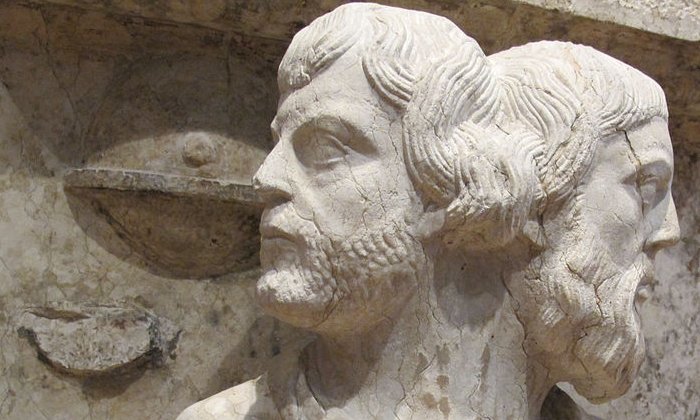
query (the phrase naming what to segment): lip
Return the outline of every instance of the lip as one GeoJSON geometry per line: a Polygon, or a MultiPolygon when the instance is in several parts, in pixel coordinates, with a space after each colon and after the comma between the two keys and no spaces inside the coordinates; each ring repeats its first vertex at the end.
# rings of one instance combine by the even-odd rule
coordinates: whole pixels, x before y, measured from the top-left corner
{"type": "Polygon", "coordinates": [[[260,228],[261,240],[283,239],[288,240],[296,243],[296,236],[292,234],[277,226],[267,223],[261,223],[260,228]]]}
{"type": "Polygon", "coordinates": [[[642,285],[644,286],[638,286],[636,292],[635,297],[635,301],[641,304],[642,303],[646,302],[651,296],[652,292],[651,287],[647,285],[642,285]]]}
{"type": "Polygon", "coordinates": [[[648,300],[652,294],[653,281],[654,279],[652,275],[648,275],[643,277],[637,286],[635,294],[635,303],[641,304],[648,300]]]}

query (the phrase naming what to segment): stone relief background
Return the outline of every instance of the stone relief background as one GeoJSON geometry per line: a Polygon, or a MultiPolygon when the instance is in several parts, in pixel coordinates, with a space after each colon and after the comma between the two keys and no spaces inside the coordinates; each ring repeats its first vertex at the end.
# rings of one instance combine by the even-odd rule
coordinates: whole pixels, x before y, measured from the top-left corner
{"type": "MultiPolygon", "coordinates": [[[[63,184],[69,170],[96,166],[220,178],[244,184],[270,148],[269,122],[276,111],[276,66],[294,32],[341,2],[283,0],[279,2],[222,0],[207,2],[89,2],[67,0],[46,2],[0,0],[0,277],[0,419],[173,418],[190,403],[257,375],[269,359],[282,351],[295,351],[306,340],[305,334],[261,315],[250,298],[257,270],[243,264],[230,274],[196,279],[168,272],[133,249],[127,236],[115,234],[100,211],[86,210],[63,184]],[[134,346],[147,341],[135,356],[96,359],[88,371],[54,370],[38,357],[36,343],[44,330],[65,337],[97,318],[114,328],[123,328],[134,346]],[[135,307],[157,320],[145,327],[120,315],[90,318],[90,306],[135,307]],[[41,314],[41,326],[28,320],[27,307],[46,307],[54,302],[73,302],[75,306],[41,314]],[[152,324],[169,325],[161,335],[169,345],[156,345],[142,334],[153,334],[152,324]],[[229,159],[207,159],[210,147],[229,159]],[[196,136],[212,138],[215,144],[197,143],[196,136]]],[[[676,159],[674,191],[682,233],[681,243],[657,257],[658,284],[642,311],[649,359],[628,395],[612,403],[585,408],[602,418],[700,418],[700,323],[697,309],[700,305],[700,139],[700,55],[696,6],[689,5],[677,32],[668,33],[663,24],[647,26],[650,32],[510,1],[405,0],[385,3],[425,10],[450,17],[491,53],[535,39],[560,39],[590,44],[654,76],[667,92],[676,159]]],[[[227,211],[216,199],[189,206],[169,197],[152,208],[135,199],[130,220],[141,218],[184,242],[196,243],[211,232],[193,232],[180,224],[184,220],[227,211]],[[159,217],[166,207],[172,217],[159,217]]],[[[256,224],[253,216],[248,222],[232,221],[231,236],[223,235],[221,244],[205,244],[215,250],[256,224]]],[[[119,356],[127,353],[106,333],[98,337],[119,356]]],[[[51,362],[51,339],[44,342],[42,358],[51,362]]],[[[80,345],[65,358],[84,359],[80,345]]],[[[575,13],[578,9],[550,3],[544,5],[575,13]]],[[[154,233],[156,244],[167,239],[154,233]]]]}

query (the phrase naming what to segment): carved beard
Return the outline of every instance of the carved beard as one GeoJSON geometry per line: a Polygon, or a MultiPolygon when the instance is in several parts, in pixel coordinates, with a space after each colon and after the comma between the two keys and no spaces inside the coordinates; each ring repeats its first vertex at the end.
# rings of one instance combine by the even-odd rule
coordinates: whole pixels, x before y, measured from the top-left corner
{"type": "Polygon", "coordinates": [[[564,364],[554,368],[562,370],[565,378],[573,366],[560,356],[552,358],[563,350],[573,352],[574,362],[583,367],[570,381],[581,394],[593,402],[602,402],[618,397],[627,391],[638,372],[645,355],[644,341],[634,305],[637,287],[644,278],[652,276],[654,268],[646,254],[640,253],[634,262],[627,267],[620,268],[600,246],[595,238],[589,238],[564,252],[553,252],[546,257],[544,267],[550,267],[540,271],[539,276],[548,296],[547,301],[539,306],[535,322],[537,326],[533,338],[540,350],[544,342],[546,360],[561,360],[564,364]]]}
{"type": "Polygon", "coordinates": [[[297,326],[323,332],[353,332],[360,328],[370,327],[381,319],[394,313],[415,288],[417,272],[425,259],[423,248],[409,233],[409,227],[403,222],[390,222],[388,228],[378,232],[352,236],[342,241],[332,241],[325,235],[318,233],[313,236],[305,234],[303,246],[287,244],[286,248],[273,246],[266,252],[264,245],[261,254],[261,261],[264,272],[257,284],[257,299],[267,313],[281,320],[297,326]]]}
{"type": "Polygon", "coordinates": [[[587,373],[587,377],[572,382],[578,392],[585,396],[592,402],[604,402],[625,394],[637,375],[645,357],[645,343],[635,306],[637,287],[644,278],[650,278],[653,274],[653,266],[649,258],[641,252],[634,262],[618,276],[610,277],[597,284],[597,294],[600,300],[598,304],[602,317],[599,322],[585,329],[585,335],[575,344],[574,353],[583,365],[587,373]]]}

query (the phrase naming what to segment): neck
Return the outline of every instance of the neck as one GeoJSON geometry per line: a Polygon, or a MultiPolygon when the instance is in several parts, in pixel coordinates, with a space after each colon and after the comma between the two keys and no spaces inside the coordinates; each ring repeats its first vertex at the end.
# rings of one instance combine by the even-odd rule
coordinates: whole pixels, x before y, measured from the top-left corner
{"type": "Polygon", "coordinates": [[[513,303],[503,283],[505,276],[518,275],[512,270],[494,272],[494,267],[505,267],[509,264],[484,255],[447,255],[443,253],[440,262],[427,270],[425,279],[401,311],[367,331],[353,335],[334,336],[323,335],[306,349],[303,357],[307,381],[316,399],[327,412],[339,410],[353,418],[406,418],[412,415],[418,418],[458,417],[463,418],[504,418],[537,419],[544,397],[555,382],[547,380],[545,369],[531,365],[523,347],[524,331],[515,314],[513,303]]]}

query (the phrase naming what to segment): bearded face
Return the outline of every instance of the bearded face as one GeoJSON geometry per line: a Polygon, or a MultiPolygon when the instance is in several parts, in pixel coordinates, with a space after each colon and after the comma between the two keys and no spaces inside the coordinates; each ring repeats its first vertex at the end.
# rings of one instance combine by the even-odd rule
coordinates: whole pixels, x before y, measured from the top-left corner
{"type": "Polygon", "coordinates": [[[370,328],[380,320],[394,313],[415,289],[416,273],[425,259],[422,247],[414,238],[413,226],[423,213],[423,206],[410,178],[401,152],[403,129],[400,119],[393,108],[380,99],[367,80],[358,57],[353,53],[347,53],[307,85],[290,93],[281,103],[271,129],[277,142],[256,174],[254,182],[266,206],[261,222],[261,260],[263,272],[257,288],[258,301],[268,313],[286,322],[320,332],[341,333],[370,328]]]}
{"type": "Polygon", "coordinates": [[[557,208],[551,209],[544,216],[544,230],[549,246],[530,265],[526,281],[509,283],[509,288],[519,306],[518,311],[526,329],[526,351],[546,367],[557,381],[570,381],[582,395],[595,402],[603,402],[622,395],[628,390],[644,359],[644,342],[634,302],[641,303],[640,291],[652,283],[654,257],[657,251],[678,240],[678,226],[670,188],[673,160],[667,128],[664,121],[655,120],[635,130],[612,135],[599,142],[590,167],[578,186],[557,208]]]}
{"type": "Polygon", "coordinates": [[[333,241],[306,222],[298,220],[295,228],[276,229],[280,232],[308,232],[303,235],[272,235],[263,241],[261,252],[263,274],[257,285],[258,301],[269,314],[297,326],[322,331],[331,330],[335,332],[357,328],[369,328],[385,316],[392,314],[414,290],[418,268],[425,259],[422,246],[409,235],[409,227],[403,222],[390,223],[385,229],[375,232],[364,232],[341,241],[333,241]]]}
{"type": "Polygon", "coordinates": [[[531,265],[531,273],[538,272],[537,278],[528,280],[532,287],[521,300],[541,301],[532,311],[522,310],[527,320],[526,329],[529,333],[527,347],[529,354],[537,355],[540,362],[551,370],[562,375],[561,379],[570,381],[580,393],[592,401],[605,401],[620,396],[626,392],[635,378],[644,359],[644,341],[635,305],[639,289],[650,282],[653,274],[653,267],[648,256],[642,253],[628,266],[621,267],[613,260],[604,248],[596,245],[598,240],[592,236],[573,243],[563,252],[558,251],[548,252],[535,264],[531,265]]]}
{"type": "Polygon", "coordinates": [[[600,322],[584,329],[584,335],[577,342],[574,348],[574,353],[589,376],[572,381],[578,391],[593,401],[603,401],[623,395],[630,387],[640,368],[645,356],[644,340],[635,304],[638,289],[649,281],[653,274],[653,267],[647,255],[640,254],[633,264],[621,271],[619,275],[603,279],[595,279],[601,281],[596,290],[596,295],[605,297],[599,299],[600,322]]]}

